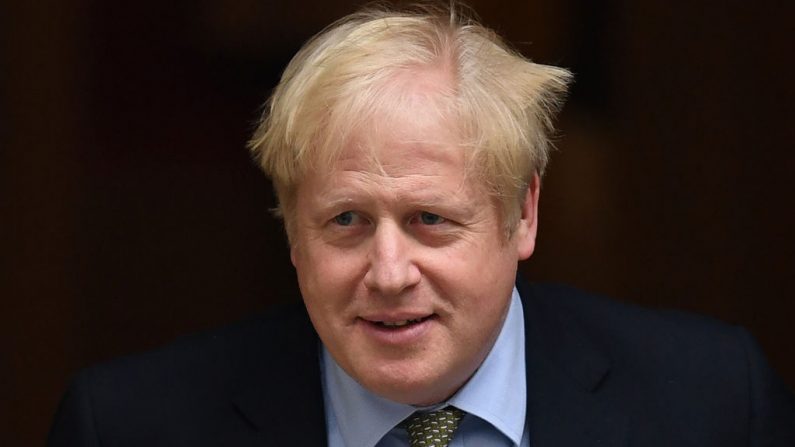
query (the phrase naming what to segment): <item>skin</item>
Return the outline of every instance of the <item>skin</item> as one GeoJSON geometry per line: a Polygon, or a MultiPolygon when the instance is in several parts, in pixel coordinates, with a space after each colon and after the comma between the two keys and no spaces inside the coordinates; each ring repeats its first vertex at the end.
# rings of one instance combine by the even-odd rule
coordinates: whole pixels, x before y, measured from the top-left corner
{"type": "Polygon", "coordinates": [[[414,92],[417,96],[399,113],[390,112],[389,119],[376,117],[366,130],[357,132],[338,160],[326,170],[309,174],[297,189],[291,250],[291,256],[308,313],[324,345],[343,369],[369,391],[393,401],[415,405],[428,405],[443,401],[456,392],[471,377],[491,349],[507,313],[518,261],[530,257],[535,245],[539,186],[537,176],[528,188],[519,221],[509,240],[505,235],[496,201],[474,177],[465,175],[466,154],[459,146],[454,130],[431,112],[421,84],[414,92]],[[413,319],[419,321],[396,328],[385,327],[413,319]]]}

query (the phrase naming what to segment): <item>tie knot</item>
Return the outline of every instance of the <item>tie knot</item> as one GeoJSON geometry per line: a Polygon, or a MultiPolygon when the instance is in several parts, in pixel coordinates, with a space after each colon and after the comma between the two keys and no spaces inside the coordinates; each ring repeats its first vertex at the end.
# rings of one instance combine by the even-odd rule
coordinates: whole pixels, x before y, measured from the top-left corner
{"type": "Polygon", "coordinates": [[[425,413],[417,412],[405,420],[402,424],[409,434],[410,447],[447,447],[460,421],[464,417],[464,412],[452,406],[449,406],[443,409],[425,413]]]}

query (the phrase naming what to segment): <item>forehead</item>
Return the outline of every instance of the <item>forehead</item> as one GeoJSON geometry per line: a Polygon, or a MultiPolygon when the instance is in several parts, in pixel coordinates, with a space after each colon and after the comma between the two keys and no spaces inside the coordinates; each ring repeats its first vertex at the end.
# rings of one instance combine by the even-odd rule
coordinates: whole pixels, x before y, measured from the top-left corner
{"type": "Polygon", "coordinates": [[[333,106],[330,113],[338,118],[347,113],[348,120],[334,119],[338,126],[320,132],[328,135],[325,143],[320,145],[309,170],[296,185],[301,196],[314,196],[313,203],[330,198],[330,193],[346,195],[346,191],[358,195],[424,196],[436,194],[469,196],[481,190],[482,182],[473,182],[470,173],[471,152],[465,143],[455,108],[456,101],[452,89],[453,82],[447,70],[437,67],[424,67],[417,69],[404,69],[394,72],[388,81],[375,90],[362,92],[357,96],[341,100],[333,106]]]}
{"type": "Polygon", "coordinates": [[[387,115],[376,115],[369,120],[370,125],[357,128],[334,161],[324,166],[320,166],[307,176],[299,189],[304,197],[317,205],[350,201],[365,202],[372,200],[421,204],[462,203],[466,202],[479,203],[483,199],[479,182],[473,182],[468,173],[468,157],[453,126],[449,126],[444,119],[422,107],[423,101],[417,101],[418,108],[395,111],[387,115]]]}
{"type": "Polygon", "coordinates": [[[348,144],[343,148],[335,162],[325,168],[328,172],[350,171],[369,172],[387,177],[402,176],[414,174],[427,174],[464,175],[466,171],[467,159],[464,149],[460,147],[454,134],[440,126],[430,125],[426,122],[419,125],[406,124],[398,120],[392,122],[388,128],[373,128],[359,131],[354,134],[348,144]]]}
{"type": "Polygon", "coordinates": [[[430,139],[422,138],[408,140],[394,137],[368,135],[355,144],[345,148],[336,161],[308,178],[306,183],[314,185],[309,190],[318,195],[328,197],[332,195],[377,197],[390,196],[396,198],[449,196],[471,195],[474,186],[469,179],[465,153],[461,148],[440,138],[430,139]]]}

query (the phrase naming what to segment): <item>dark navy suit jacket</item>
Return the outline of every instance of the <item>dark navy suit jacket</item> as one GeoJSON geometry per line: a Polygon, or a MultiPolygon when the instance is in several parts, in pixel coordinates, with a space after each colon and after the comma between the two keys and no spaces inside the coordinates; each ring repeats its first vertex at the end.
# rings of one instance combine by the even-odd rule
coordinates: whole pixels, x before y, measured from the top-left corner
{"type": "MultiPolygon", "coordinates": [[[[532,447],[636,446],[651,447],[795,446],[795,398],[771,369],[746,331],[707,319],[677,312],[651,311],[593,296],[564,286],[520,285],[525,315],[528,406],[527,418],[532,447]]],[[[301,305],[272,312],[269,316],[212,332],[187,337],[154,352],[125,358],[80,372],[61,402],[48,442],[48,446],[192,446],[325,446],[326,430],[318,360],[319,341],[301,305]]]]}

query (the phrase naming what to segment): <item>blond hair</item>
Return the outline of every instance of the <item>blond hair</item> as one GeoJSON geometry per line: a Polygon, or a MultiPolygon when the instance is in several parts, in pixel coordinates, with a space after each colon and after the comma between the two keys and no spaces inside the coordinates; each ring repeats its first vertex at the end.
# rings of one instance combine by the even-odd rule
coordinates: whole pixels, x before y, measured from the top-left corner
{"type": "Polygon", "coordinates": [[[471,166],[500,204],[503,221],[509,236],[520,216],[520,204],[534,175],[543,173],[548,162],[553,117],[560,105],[571,75],[567,70],[533,63],[515,51],[493,31],[481,25],[453,2],[449,7],[418,5],[407,8],[368,7],[337,21],[308,41],[289,63],[266,105],[266,110],[249,144],[252,154],[274,184],[279,202],[278,212],[284,217],[289,237],[296,190],[304,175],[315,167],[330,166],[354,130],[362,126],[378,107],[391,78],[403,70],[435,68],[444,70],[453,84],[439,95],[446,111],[452,113],[461,138],[461,146],[469,151],[471,166]]]}

